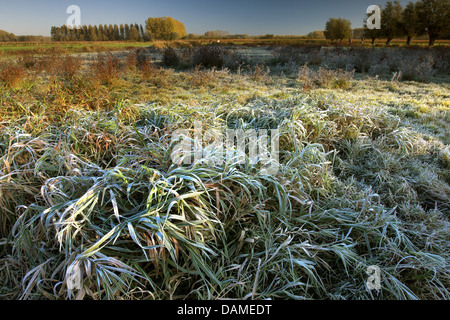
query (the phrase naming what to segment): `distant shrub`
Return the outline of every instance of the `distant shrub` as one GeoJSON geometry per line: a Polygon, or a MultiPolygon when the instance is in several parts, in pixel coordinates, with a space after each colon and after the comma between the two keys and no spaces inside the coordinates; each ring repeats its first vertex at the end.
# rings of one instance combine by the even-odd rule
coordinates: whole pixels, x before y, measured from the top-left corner
{"type": "Polygon", "coordinates": [[[421,58],[411,59],[410,61],[402,60],[399,67],[399,72],[402,72],[402,78],[405,80],[414,80],[422,82],[427,82],[431,77],[435,75],[436,71],[433,69],[434,61],[431,56],[426,56],[421,58]]]}
{"type": "Polygon", "coordinates": [[[307,63],[307,56],[303,55],[302,51],[300,49],[289,46],[284,46],[275,49],[272,54],[272,63],[275,64],[277,63],[282,64],[286,64],[292,62],[292,61],[301,65],[307,63]]]}
{"type": "Polygon", "coordinates": [[[360,48],[322,48],[319,55],[322,59],[322,65],[326,65],[330,69],[343,69],[347,71],[355,70],[360,73],[367,73],[371,75],[379,75],[387,76],[401,72],[403,80],[427,81],[437,73],[446,74],[450,71],[450,62],[448,58],[448,48],[435,48],[431,49],[418,47],[410,48],[402,48],[378,48],[374,49],[360,48]]]}
{"type": "Polygon", "coordinates": [[[96,79],[102,83],[109,84],[113,82],[118,79],[122,71],[121,68],[119,59],[110,53],[105,54],[98,54],[96,61],[93,63],[92,68],[93,75],[96,79]]]}
{"type": "Polygon", "coordinates": [[[136,55],[136,65],[139,69],[140,68],[146,65],[151,64],[151,59],[149,55],[147,54],[147,50],[143,48],[140,48],[135,51],[136,55]]]}
{"type": "Polygon", "coordinates": [[[216,45],[207,45],[209,46],[196,47],[190,51],[192,64],[196,66],[200,65],[209,68],[215,67],[220,68],[224,67],[231,70],[236,70],[240,68],[244,65],[247,65],[248,63],[247,59],[240,54],[232,47],[228,47],[224,45],[220,46],[216,45]]]}
{"type": "Polygon", "coordinates": [[[180,58],[177,52],[174,48],[170,47],[169,47],[165,49],[163,55],[163,61],[164,65],[174,67],[178,66],[180,63],[180,58]]]}
{"type": "Polygon", "coordinates": [[[224,66],[225,60],[225,55],[226,55],[224,47],[214,46],[202,46],[204,47],[199,47],[194,51],[193,56],[193,62],[195,66],[201,65],[208,68],[214,67],[221,68],[224,66]]]}
{"type": "Polygon", "coordinates": [[[186,48],[182,48],[178,49],[177,53],[179,60],[179,67],[182,68],[189,68],[193,66],[193,54],[195,51],[196,50],[192,47],[184,47],[186,48]]]}
{"type": "Polygon", "coordinates": [[[316,56],[312,58],[309,62],[310,65],[319,66],[322,62],[322,58],[320,56],[316,56]]]}
{"type": "Polygon", "coordinates": [[[351,72],[341,69],[334,70],[321,67],[316,71],[313,70],[304,65],[299,70],[297,79],[303,83],[303,89],[310,89],[314,87],[318,87],[334,89],[346,89],[350,88],[354,76],[354,72],[351,72]]]}
{"type": "Polygon", "coordinates": [[[245,65],[249,64],[248,60],[240,54],[234,50],[229,49],[226,52],[224,60],[224,66],[229,69],[232,70],[236,70],[240,68],[245,65]]]}
{"type": "Polygon", "coordinates": [[[355,71],[361,73],[368,73],[372,64],[377,62],[375,57],[369,53],[372,51],[366,50],[352,50],[352,54],[354,55],[353,63],[353,67],[355,71]]]}
{"type": "Polygon", "coordinates": [[[134,49],[130,51],[126,57],[125,62],[126,68],[129,70],[136,70],[136,68],[140,68],[149,63],[151,63],[150,58],[151,57],[147,54],[147,50],[142,48],[138,48],[140,49],[134,49]]]}
{"type": "Polygon", "coordinates": [[[370,74],[372,76],[378,76],[388,72],[389,70],[389,68],[385,60],[380,62],[371,64],[370,69],[369,67],[368,74],[370,74]]]}
{"type": "Polygon", "coordinates": [[[197,45],[196,43],[192,41],[187,41],[179,40],[177,41],[154,41],[151,46],[148,50],[153,53],[163,53],[165,49],[170,47],[175,48],[180,48],[178,49],[185,48],[191,48],[194,46],[192,45],[197,45]]]}
{"type": "Polygon", "coordinates": [[[450,72],[450,58],[449,51],[450,49],[447,47],[434,47],[432,50],[432,55],[435,63],[434,67],[437,72],[445,74],[449,74],[450,72]]]}
{"type": "Polygon", "coordinates": [[[348,53],[349,52],[343,52],[342,50],[338,50],[334,51],[334,50],[331,52],[327,52],[324,59],[324,63],[328,68],[335,69],[353,69],[354,67],[354,57],[353,55],[348,53]]]}
{"type": "Polygon", "coordinates": [[[161,53],[169,46],[167,41],[155,41],[151,44],[153,45],[149,48],[150,52],[155,53],[161,53]]]}

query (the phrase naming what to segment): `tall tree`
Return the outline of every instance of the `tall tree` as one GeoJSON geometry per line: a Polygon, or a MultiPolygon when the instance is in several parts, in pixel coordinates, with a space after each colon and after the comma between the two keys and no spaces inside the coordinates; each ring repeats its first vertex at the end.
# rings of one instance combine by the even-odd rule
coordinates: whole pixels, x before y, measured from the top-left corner
{"type": "Polygon", "coordinates": [[[139,25],[136,23],[135,22],[134,27],[137,31],[137,40],[135,41],[142,41],[141,33],[140,32],[139,25]]]}
{"type": "MultiPolygon", "coordinates": [[[[377,38],[379,38],[382,36],[382,32],[381,29],[373,28],[371,29],[367,26],[368,20],[372,15],[374,13],[368,13],[367,15],[366,13],[366,18],[364,19],[363,32],[363,38],[366,38],[371,39],[371,44],[374,45],[377,38]]],[[[379,6],[378,6],[378,7],[382,8],[379,6]]]]}
{"type": "Polygon", "coordinates": [[[103,41],[107,41],[109,40],[108,33],[108,27],[105,23],[103,26],[103,41]]]}
{"type": "Polygon", "coordinates": [[[61,41],[67,41],[69,40],[68,33],[68,29],[67,25],[63,25],[61,28],[61,41]]]}
{"type": "Polygon", "coordinates": [[[121,41],[125,40],[125,31],[124,26],[122,23],[119,28],[120,30],[120,40],[123,40],[121,41]]]}
{"type": "Polygon", "coordinates": [[[80,37],[82,41],[88,41],[89,34],[88,33],[88,27],[85,25],[83,25],[81,31],[81,35],[80,37]]]}
{"type": "Polygon", "coordinates": [[[89,25],[88,28],[88,35],[87,37],[88,41],[96,41],[96,37],[95,30],[92,25],[89,25]]]}
{"type": "Polygon", "coordinates": [[[104,30],[103,25],[100,24],[98,27],[98,35],[97,40],[100,41],[104,41],[104,30]]]}
{"type": "Polygon", "coordinates": [[[51,27],[51,35],[52,41],[61,41],[61,28],[57,27],[51,27]]]}
{"type": "Polygon", "coordinates": [[[129,41],[138,41],[139,37],[139,31],[140,30],[136,29],[135,25],[131,25],[130,28],[128,38],[129,41]]]}
{"type": "Polygon", "coordinates": [[[324,34],[327,40],[328,39],[333,41],[336,40],[341,40],[351,38],[352,34],[351,23],[349,20],[342,18],[330,18],[327,22],[325,28],[324,34]]]}
{"type": "Polygon", "coordinates": [[[184,24],[170,17],[160,17],[158,18],[148,18],[146,21],[146,28],[147,32],[151,35],[151,37],[157,40],[168,40],[176,38],[180,38],[186,35],[186,30],[184,24]]]}
{"type": "Polygon", "coordinates": [[[114,41],[115,39],[114,28],[112,24],[108,25],[108,40],[110,41],[114,41]]]}
{"type": "Polygon", "coordinates": [[[381,13],[381,26],[382,34],[387,38],[386,45],[390,45],[391,41],[397,36],[402,36],[402,30],[401,25],[403,9],[401,5],[398,1],[393,1],[395,2],[388,1],[385,6],[381,13]]]}
{"type": "Polygon", "coordinates": [[[120,33],[119,28],[117,24],[115,24],[114,27],[113,35],[114,35],[113,37],[115,41],[119,41],[120,39],[120,33]]]}
{"type": "Polygon", "coordinates": [[[73,32],[74,28],[70,27],[68,27],[67,30],[67,41],[73,41],[74,35],[73,37],[73,32]]]}
{"type": "Polygon", "coordinates": [[[124,31],[125,29],[124,40],[128,40],[130,31],[130,26],[127,24],[125,24],[124,31]]]}
{"type": "Polygon", "coordinates": [[[95,39],[92,41],[99,41],[100,39],[100,31],[98,26],[96,24],[93,29],[94,35],[93,39],[95,39]]]}
{"type": "Polygon", "coordinates": [[[142,25],[139,25],[140,35],[140,36],[143,42],[144,40],[145,42],[145,33],[142,25]]]}
{"type": "Polygon", "coordinates": [[[418,19],[425,30],[428,34],[429,38],[429,45],[433,46],[438,37],[443,35],[445,31],[448,26],[450,19],[450,0],[422,0],[417,3],[417,9],[418,19]]]}
{"type": "Polygon", "coordinates": [[[417,7],[415,3],[409,2],[403,11],[402,15],[401,26],[402,32],[407,38],[407,45],[410,45],[412,39],[417,36],[422,34],[426,31],[421,24],[418,17],[417,7]]]}

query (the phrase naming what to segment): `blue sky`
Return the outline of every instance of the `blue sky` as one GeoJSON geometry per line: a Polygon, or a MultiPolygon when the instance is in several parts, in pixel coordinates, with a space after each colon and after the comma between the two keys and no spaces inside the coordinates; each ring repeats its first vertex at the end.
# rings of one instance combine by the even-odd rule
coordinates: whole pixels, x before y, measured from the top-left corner
{"type": "MultiPolygon", "coordinates": [[[[315,30],[323,30],[326,22],[331,17],[340,17],[349,19],[352,23],[352,28],[361,27],[367,6],[374,4],[383,5],[388,0],[270,0],[157,0],[61,0],[0,0],[0,29],[19,35],[49,35],[51,26],[60,26],[66,23],[67,19],[70,15],[66,13],[67,7],[71,5],[78,5],[81,9],[81,23],[87,25],[133,23],[143,24],[148,17],[170,16],[184,23],[188,33],[202,34],[211,30],[226,30],[233,34],[237,33],[253,35],[261,35],[270,33],[281,35],[303,35],[315,30]]],[[[401,5],[406,5],[408,1],[403,0],[401,5]]]]}

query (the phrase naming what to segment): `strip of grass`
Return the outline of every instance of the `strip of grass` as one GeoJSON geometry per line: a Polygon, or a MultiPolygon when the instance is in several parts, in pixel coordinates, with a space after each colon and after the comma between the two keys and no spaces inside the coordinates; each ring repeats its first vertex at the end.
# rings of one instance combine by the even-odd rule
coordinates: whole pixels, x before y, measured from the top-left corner
{"type": "Polygon", "coordinates": [[[11,56],[15,56],[25,54],[42,54],[54,52],[74,53],[93,52],[98,52],[120,50],[127,48],[151,46],[152,43],[136,42],[62,42],[40,43],[26,43],[18,42],[16,43],[0,43],[0,55],[11,56]]]}

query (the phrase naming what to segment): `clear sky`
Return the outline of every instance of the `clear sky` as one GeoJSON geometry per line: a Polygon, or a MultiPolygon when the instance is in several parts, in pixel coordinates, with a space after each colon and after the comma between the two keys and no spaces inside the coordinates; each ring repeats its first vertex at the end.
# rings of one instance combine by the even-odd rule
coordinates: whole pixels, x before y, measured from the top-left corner
{"type": "MultiPolygon", "coordinates": [[[[326,22],[331,17],[340,17],[350,19],[353,28],[362,27],[363,19],[368,6],[374,4],[383,6],[388,0],[220,0],[69,0],[0,0],[0,29],[19,35],[49,35],[51,26],[60,26],[65,24],[70,14],[66,13],[68,5],[78,5],[81,9],[81,24],[86,25],[134,23],[143,24],[148,17],[170,16],[184,23],[188,33],[202,34],[212,30],[225,30],[233,34],[261,35],[265,34],[288,35],[303,35],[315,30],[323,30],[326,22]]],[[[401,0],[402,6],[406,5],[409,0],[401,0]]]]}

